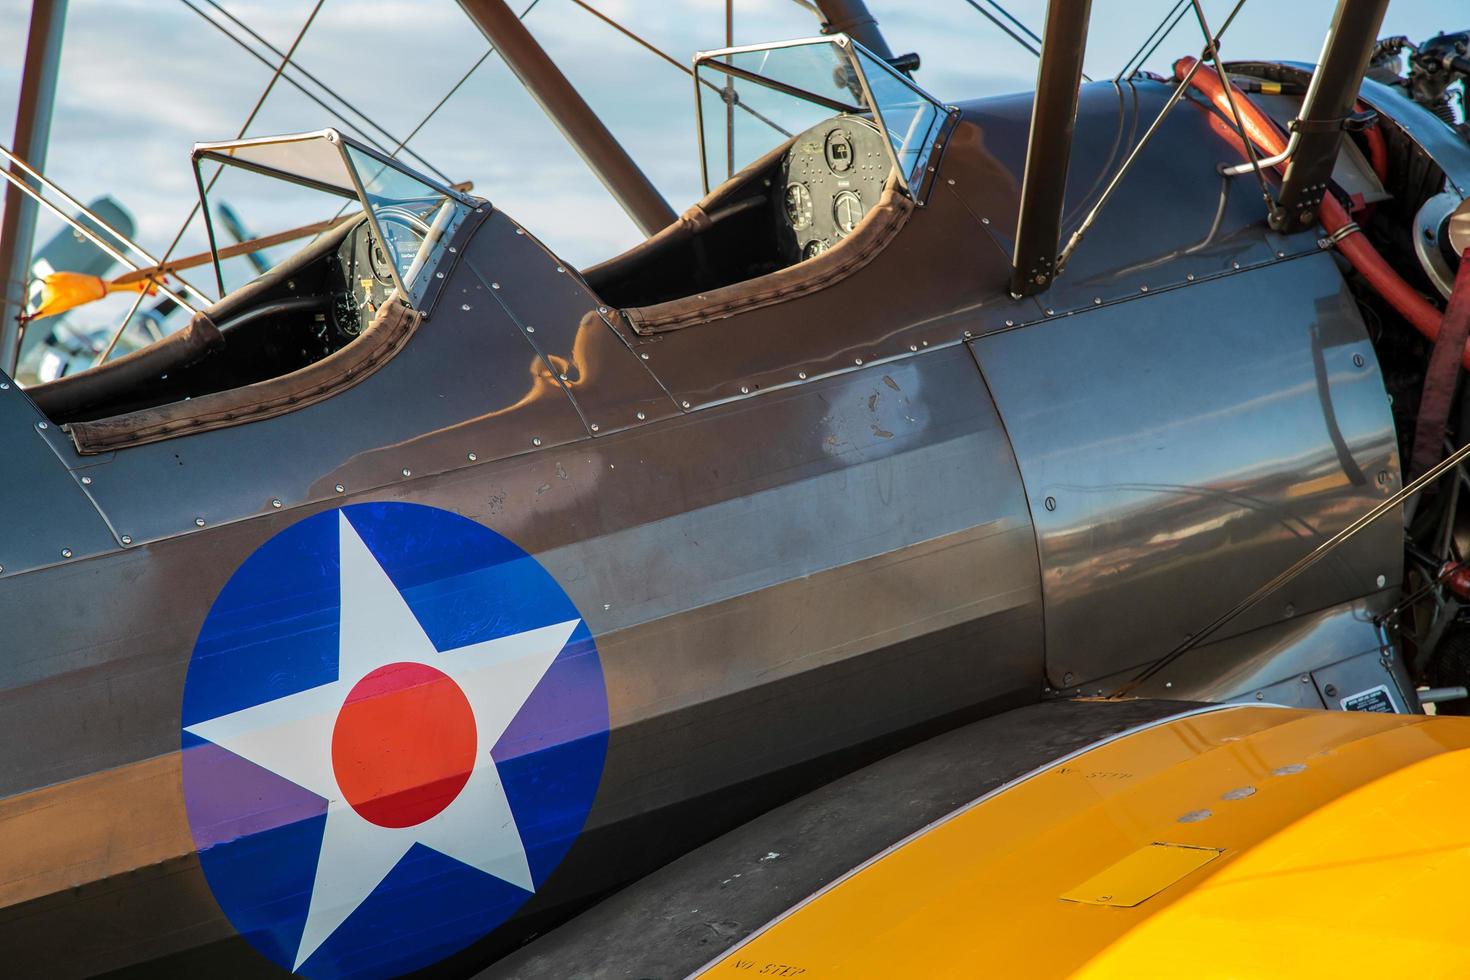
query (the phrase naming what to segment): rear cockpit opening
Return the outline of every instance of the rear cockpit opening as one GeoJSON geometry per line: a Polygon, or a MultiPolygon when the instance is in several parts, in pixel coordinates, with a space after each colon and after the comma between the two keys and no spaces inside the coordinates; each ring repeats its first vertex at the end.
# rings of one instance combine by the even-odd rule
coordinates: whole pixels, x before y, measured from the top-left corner
{"type": "MultiPolygon", "coordinates": [[[[28,389],[33,402],[55,424],[78,425],[200,400],[291,376],[322,363],[373,332],[374,323],[420,307],[436,269],[444,262],[448,241],[477,203],[460,192],[433,182],[329,129],[318,133],[197,146],[193,155],[220,298],[194,315],[186,326],[154,343],[97,366],[28,389]],[[235,246],[222,248],[216,239],[210,205],[224,195],[258,201],[267,218],[313,237],[304,247],[262,270],[258,254],[235,246]],[[225,181],[205,177],[199,168],[216,164],[225,181]],[[319,219],[302,227],[302,217],[319,219]]],[[[260,391],[259,399],[270,401],[270,391],[260,391]]]]}

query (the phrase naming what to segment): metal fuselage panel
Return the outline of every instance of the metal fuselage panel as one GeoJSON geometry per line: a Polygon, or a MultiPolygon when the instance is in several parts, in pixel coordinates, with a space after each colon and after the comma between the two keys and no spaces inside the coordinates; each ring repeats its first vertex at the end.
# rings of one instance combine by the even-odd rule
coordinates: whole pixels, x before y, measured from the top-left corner
{"type": "MultiPolygon", "coordinates": [[[[1016,450],[1036,520],[1045,591],[1048,673],[1053,684],[1065,688],[1141,664],[1162,654],[1398,489],[1399,467],[1392,419],[1370,343],[1355,304],[1330,258],[1321,254],[982,338],[974,346],[1016,450]]],[[[1226,627],[1223,637],[1399,585],[1401,523],[1386,518],[1352,539],[1326,561],[1226,627]]]]}
{"type": "MultiPolygon", "coordinates": [[[[601,789],[575,849],[525,910],[528,917],[595,894],[666,859],[821,778],[811,766],[853,749],[1037,699],[1042,685],[1041,594],[1034,535],[1016,461],[972,357],[962,345],[590,439],[575,410],[576,379],[625,371],[631,385],[647,375],[640,358],[621,343],[577,342],[588,330],[616,342],[611,326],[570,308],[561,332],[500,304],[485,243],[447,281],[438,308],[404,350],[378,373],[329,401],[276,418],[85,459],[50,456],[49,472],[76,495],[83,472],[96,510],[139,535],[136,545],[3,579],[3,608],[14,656],[0,667],[0,741],[13,747],[0,762],[0,836],[25,832],[34,858],[0,858],[0,941],[26,972],[41,970],[64,937],[76,973],[112,968],[218,942],[228,963],[253,962],[214,904],[196,859],[179,789],[180,712],[185,675],[204,616],[234,570],[276,532],[327,507],[366,500],[403,500],[453,511],[494,529],[535,556],[575,602],[598,641],[612,727],[601,789]],[[583,357],[565,387],[544,367],[576,360],[571,351],[531,350],[525,325],[555,344],[560,336],[583,357]],[[161,936],[145,923],[147,909],[192,926],[161,936]],[[132,925],[109,929],[121,901],[138,911],[132,925]],[[530,430],[547,433],[538,453],[512,444],[530,430]],[[84,900],[59,899],[73,885],[88,890],[84,900]]],[[[647,410],[658,400],[644,386],[627,408],[647,410]]],[[[495,941],[513,941],[514,922],[495,941]]]]}
{"type": "MultiPolygon", "coordinates": [[[[0,418],[28,457],[25,487],[4,498],[12,513],[52,515],[9,539],[25,559],[0,573],[0,609],[12,654],[0,666],[0,838],[31,841],[24,853],[0,849],[0,942],[20,971],[55,974],[54,950],[68,949],[67,972],[87,973],[209,946],[237,970],[262,963],[221,915],[196,858],[178,776],[183,685],[202,622],[233,571],[283,528],[342,503],[406,500],[483,523],[536,558],[581,611],[601,655],[610,730],[602,781],[582,835],[515,920],[465,955],[477,964],[560,914],[886,746],[1042,696],[1043,686],[1104,676],[1158,655],[1398,486],[1392,428],[1377,367],[1351,299],[1328,258],[1293,258],[1268,240],[1247,195],[1222,193],[1214,166],[1231,152],[1201,107],[1181,104],[1077,257],[1073,270],[1037,300],[1009,298],[1004,216],[1013,215],[1023,107],[1006,98],[964,107],[924,205],[863,270],[833,288],[653,337],[636,336],[554,257],[498,213],[468,223],[426,321],[391,362],[335,396],[280,416],[85,458],[25,411],[13,423],[0,391],[0,418]],[[1126,204],[1166,179],[1177,196],[1167,207],[1137,199],[1148,226],[1132,227],[1126,204]],[[78,535],[53,542],[55,523],[78,535]]],[[[1168,90],[1149,83],[1083,91],[1069,228],[1168,90]]],[[[1291,588],[1292,613],[1325,609],[1397,584],[1397,527],[1385,522],[1291,588]]],[[[1235,624],[1245,630],[1286,616],[1279,602],[1235,624]]]]}

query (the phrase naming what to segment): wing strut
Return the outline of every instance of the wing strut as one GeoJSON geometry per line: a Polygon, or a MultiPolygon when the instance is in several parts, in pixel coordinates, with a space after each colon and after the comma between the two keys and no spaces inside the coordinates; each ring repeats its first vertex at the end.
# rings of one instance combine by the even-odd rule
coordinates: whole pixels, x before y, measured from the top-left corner
{"type": "MultiPolygon", "coordinates": [[[[32,163],[37,170],[44,170],[67,6],[66,0],[34,0],[16,117],[14,153],[32,163]]],[[[27,307],[31,257],[38,206],[15,186],[7,186],[0,232],[0,338],[0,371],[13,372],[19,341],[19,317],[27,307]]]]}
{"type": "Polygon", "coordinates": [[[650,236],[677,219],[671,207],[503,0],[459,0],[461,7],[496,49],[510,68],[644,234],[650,236]]]}
{"type": "Polygon", "coordinates": [[[1068,167],[1089,24],[1090,0],[1049,0],[1040,56],[1016,232],[1010,290],[1016,296],[1029,296],[1048,288],[1055,274],[1068,167]]]}

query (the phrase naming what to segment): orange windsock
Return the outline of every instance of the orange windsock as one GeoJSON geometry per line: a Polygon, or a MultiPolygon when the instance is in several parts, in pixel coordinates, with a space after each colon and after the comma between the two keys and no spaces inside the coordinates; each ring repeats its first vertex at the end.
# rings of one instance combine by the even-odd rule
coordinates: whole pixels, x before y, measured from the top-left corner
{"type": "Polygon", "coordinates": [[[147,279],[126,283],[108,282],[97,276],[68,272],[53,272],[42,279],[41,303],[37,309],[26,317],[27,321],[63,313],[82,305],[102,299],[110,293],[119,291],[156,293],[157,285],[153,280],[147,279]]]}

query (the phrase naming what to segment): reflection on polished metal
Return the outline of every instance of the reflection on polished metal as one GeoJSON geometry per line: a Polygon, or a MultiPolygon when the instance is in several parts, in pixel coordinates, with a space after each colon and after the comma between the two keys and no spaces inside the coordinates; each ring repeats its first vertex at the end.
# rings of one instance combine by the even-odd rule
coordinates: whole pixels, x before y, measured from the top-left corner
{"type": "MultiPolygon", "coordinates": [[[[33,162],[36,168],[44,171],[67,7],[67,0],[33,0],[29,32],[23,65],[13,144],[16,155],[33,162]]],[[[25,312],[31,275],[31,254],[36,222],[36,205],[16,187],[7,186],[3,198],[3,216],[0,220],[0,371],[13,371],[19,344],[19,316],[25,312]]]]}
{"type": "Polygon", "coordinates": [[[460,0],[460,5],[499,52],[505,62],[644,234],[650,236],[674,222],[676,215],[656,188],[578,93],[503,0],[460,0]]]}
{"type": "Polygon", "coordinates": [[[1149,678],[1207,639],[1228,623],[1299,576],[1381,517],[1399,508],[1402,504],[1470,457],[1470,443],[1462,446],[1391,496],[1377,505],[1260,587],[1225,613],[1192,635],[1186,641],[1139,673],[1135,679],[1114,693],[1113,697],[1124,697],[1139,683],[1149,678]]]}
{"type": "Polygon", "coordinates": [[[1090,0],[1049,0],[1033,107],[1010,278],[1010,293],[1026,297],[1046,289],[1059,269],[1058,250],[1069,165],[1091,6],[1090,0]]]}

